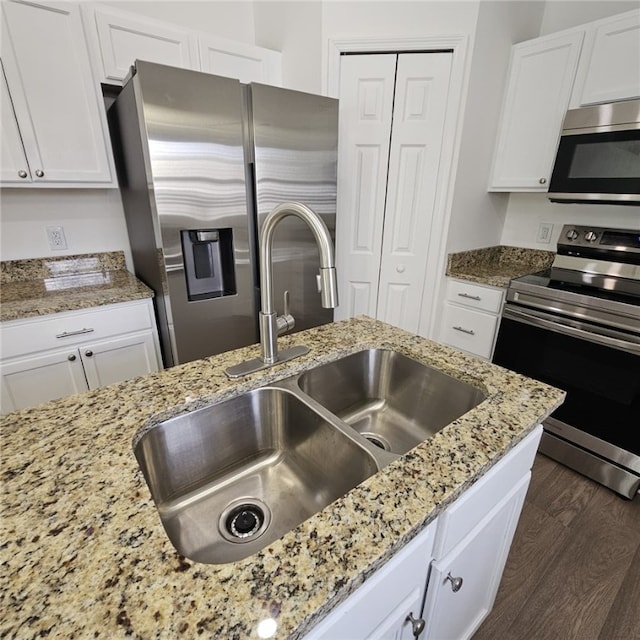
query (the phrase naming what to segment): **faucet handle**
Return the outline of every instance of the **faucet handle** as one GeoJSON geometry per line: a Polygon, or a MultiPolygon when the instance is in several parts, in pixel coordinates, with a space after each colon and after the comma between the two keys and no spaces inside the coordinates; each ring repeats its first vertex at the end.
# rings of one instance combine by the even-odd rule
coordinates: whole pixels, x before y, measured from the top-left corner
{"type": "Polygon", "coordinates": [[[285,290],[284,293],[284,315],[286,316],[290,315],[290,297],[289,290],[285,290]]]}
{"type": "Polygon", "coordinates": [[[295,327],[295,319],[290,313],[289,290],[284,290],[284,311],[283,315],[277,317],[276,321],[277,323],[277,335],[281,335],[281,334],[291,330],[295,327]]]}

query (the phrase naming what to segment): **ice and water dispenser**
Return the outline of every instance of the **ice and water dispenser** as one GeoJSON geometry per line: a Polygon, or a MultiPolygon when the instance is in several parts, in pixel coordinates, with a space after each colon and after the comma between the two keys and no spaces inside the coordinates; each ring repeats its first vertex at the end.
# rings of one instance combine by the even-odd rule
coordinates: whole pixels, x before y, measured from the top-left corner
{"type": "Polygon", "coordinates": [[[233,250],[233,236],[231,227],[217,229],[190,229],[181,231],[188,299],[194,301],[237,294],[233,250]]]}

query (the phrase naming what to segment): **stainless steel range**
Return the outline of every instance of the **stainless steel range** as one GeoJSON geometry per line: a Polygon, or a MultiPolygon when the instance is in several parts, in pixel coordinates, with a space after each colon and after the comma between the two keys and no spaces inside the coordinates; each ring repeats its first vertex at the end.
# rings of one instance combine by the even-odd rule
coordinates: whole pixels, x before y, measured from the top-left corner
{"type": "Polygon", "coordinates": [[[495,363],[563,389],[567,392],[566,402],[545,421],[540,451],[625,496],[631,499],[640,489],[640,230],[612,229],[564,225],[555,260],[550,270],[512,280],[508,291],[493,359],[495,363]]]}

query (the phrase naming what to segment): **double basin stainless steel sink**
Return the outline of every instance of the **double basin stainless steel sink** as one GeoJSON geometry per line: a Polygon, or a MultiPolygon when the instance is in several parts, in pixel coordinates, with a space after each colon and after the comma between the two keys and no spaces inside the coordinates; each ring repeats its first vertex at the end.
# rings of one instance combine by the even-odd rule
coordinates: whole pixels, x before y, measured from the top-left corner
{"type": "Polygon", "coordinates": [[[406,452],[482,402],[486,396],[476,388],[399,353],[381,348],[362,351],[278,382],[167,420],[150,429],[135,443],[134,451],[157,507],[166,532],[178,552],[196,562],[219,564],[243,559],[277,539],[406,452]]]}

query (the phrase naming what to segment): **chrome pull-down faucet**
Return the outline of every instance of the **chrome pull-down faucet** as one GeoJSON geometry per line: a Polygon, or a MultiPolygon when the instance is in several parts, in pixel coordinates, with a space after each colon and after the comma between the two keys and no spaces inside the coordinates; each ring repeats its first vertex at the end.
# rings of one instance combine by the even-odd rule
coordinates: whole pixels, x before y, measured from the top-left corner
{"type": "Polygon", "coordinates": [[[273,271],[272,248],[274,232],[280,221],[286,217],[293,215],[304,221],[309,227],[313,234],[320,253],[320,266],[319,287],[323,308],[335,308],[338,304],[337,282],[334,257],[334,251],[329,232],[323,220],[307,206],[298,202],[285,202],[274,208],[264,221],[260,234],[259,243],[261,298],[261,310],[259,314],[259,321],[261,344],[261,357],[243,362],[227,369],[226,374],[233,378],[242,376],[303,355],[310,350],[305,346],[295,346],[278,353],[277,336],[293,328],[294,320],[288,310],[288,297],[285,293],[285,315],[277,316],[273,299],[273,271]]]}

